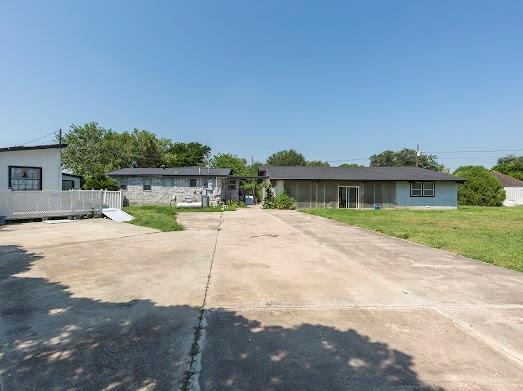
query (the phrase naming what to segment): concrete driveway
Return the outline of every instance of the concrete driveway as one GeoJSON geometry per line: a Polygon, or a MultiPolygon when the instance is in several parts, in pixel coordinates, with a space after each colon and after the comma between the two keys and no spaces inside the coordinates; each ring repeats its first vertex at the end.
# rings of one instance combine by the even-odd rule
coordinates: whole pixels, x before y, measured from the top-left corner
{"type": "Polygon", "coordinates": [[[121,389],[128,390],[177,389],[184,378],[211,260],[216,231],[162,233],[155,230],[99,219],[52,225],[41,223],[18,224],[0,227],[0,391],[21,390],[98,390],[121,389]]]}
{"type": "Polygon", "coordinates": [[[253,209],[226,214],[219,234],[207,302],[205,335],[201,344],[201,370],[197,378],[202,389],[377,389],[401,388],[468,389],[523,389],[523,274],[504,269],[295,211],[266,211],[253,209]]]}
{"type": "Polygon", "coordinates": [[[265,389],[521,389],[523,385],[523,275],[475,261],[298,212],[249,209],[223,213],[190,213],[179,216],[187,231],[166,233],[100,219],[57,225],[36,223],[0,228],[0,374],[0,391],[15,389],[175,389],[186,383],[185,371],[191,369],[193,388],[250,390],[265,389]],[[202,326],[197,349],[191,349],[197,325],[202,326]],[[200,323],[199,313],[205,299],[205,312],[200,323]]]}

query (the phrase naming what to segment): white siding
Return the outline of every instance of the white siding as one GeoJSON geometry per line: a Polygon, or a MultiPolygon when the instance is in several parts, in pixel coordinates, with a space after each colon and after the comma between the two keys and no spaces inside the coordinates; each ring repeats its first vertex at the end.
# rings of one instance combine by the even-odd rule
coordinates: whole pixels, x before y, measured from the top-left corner
{"type": "Polygon", "coordinates": [[[523,187],[505,187],[504,189],[506,193],[506,198],[503,205],[508,206],[523,205],[523,187]]]}
{"type": "Polygon", "coordinates": [[[55,148],[51,149],[38,149],[0,152],[0,190],[8,190],[9,166],[17,166],[42,167],[42,190],[61,190],[61,179],[62,175],[61,171],[60,150],[55,148]]]}

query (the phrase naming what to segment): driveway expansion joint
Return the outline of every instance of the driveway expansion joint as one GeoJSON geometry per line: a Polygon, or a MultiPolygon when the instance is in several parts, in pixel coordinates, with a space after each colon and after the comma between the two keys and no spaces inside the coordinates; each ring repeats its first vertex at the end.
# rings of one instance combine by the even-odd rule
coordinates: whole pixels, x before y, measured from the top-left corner
{"type": "Polygon", "coordinates": [[[215,241],[213,249],[205,288],[201,306],[191,346],[189,367],[184,376],[181,386],[181,390],[184,391],[192,390],[199,391],[199,375],[201,368],[201,348],[205,338],[205,328],[207,324],[205,316],[206,306],[212,275],[214,261],[218,243],[219,235],[221,231],[221,226],[223,222],[223,211],[221,211],[219,220],[216,231],[215,241]]]}

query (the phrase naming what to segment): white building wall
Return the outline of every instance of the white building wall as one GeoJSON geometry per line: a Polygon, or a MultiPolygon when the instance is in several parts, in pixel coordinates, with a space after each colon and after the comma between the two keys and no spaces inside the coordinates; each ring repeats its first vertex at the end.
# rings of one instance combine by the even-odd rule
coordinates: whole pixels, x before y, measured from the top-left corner
{"type": "Polygon", "coordinates": [[[62,175],[61,170],[60,149],[51,148],[53,149],[38,149],[0,152],[0,190],[8,190],[9,166],[17,166],[38,167],[42,167],[42,190],[61,190],[61,181],[62,175]]]}
{"type": "Polygon", "coordinates": [[[523,187],[505,187],[504,189],[506,193],[506,198],[504,202],[504,206],[512,206],[523,205],[523,187]]]}

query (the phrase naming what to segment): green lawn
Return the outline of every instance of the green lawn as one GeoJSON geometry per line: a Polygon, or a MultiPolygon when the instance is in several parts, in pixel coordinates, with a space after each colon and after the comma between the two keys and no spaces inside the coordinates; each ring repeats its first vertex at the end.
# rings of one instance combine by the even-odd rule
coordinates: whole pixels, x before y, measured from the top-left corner
{"type": "Polygon", "coordinates": [[[359,210],[325,209],[305,209],[301,211],[365,228],[459,254],[518,271],[523,271],[523,207],[507,208],[481,207],[461,207],[457,210],[442,211],[408,210],[359,210]]]}
{"type": "MultiPolygon", "coordinates": [[[[183,226],[177,221],[176,214],[182,212],[220,212],[222,208],[172,208],[168,206],[149,206],[134,206],[124,207],[123,210],[134,217],[136,218],[129,223],[133,224],[153,228],[166,232],[171,231],[179,231],[183,230],[183,226]]],[[[227,212],[235,209],[228,207],[227,212]]]]}

